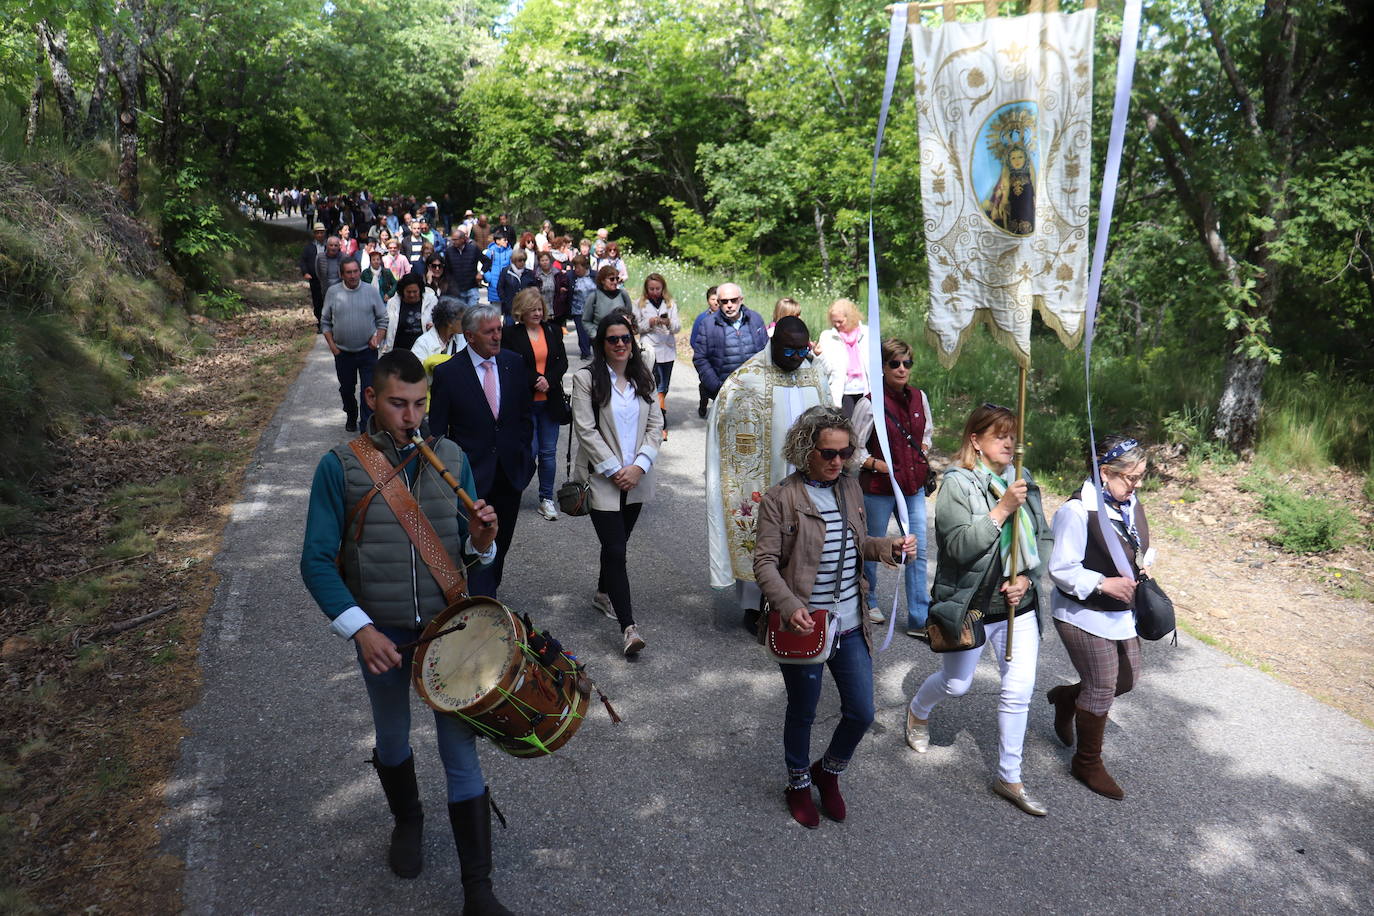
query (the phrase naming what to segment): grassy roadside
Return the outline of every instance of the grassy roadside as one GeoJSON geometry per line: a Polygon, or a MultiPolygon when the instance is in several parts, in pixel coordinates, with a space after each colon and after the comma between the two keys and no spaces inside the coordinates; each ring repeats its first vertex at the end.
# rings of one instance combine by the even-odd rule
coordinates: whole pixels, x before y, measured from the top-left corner
{"type": "Polygon", "coordinates": [[[303,354],[313,342],[313,320],[294,284],[238,281],[243,313],[224,320],[192,319],[204,344],[175,361],[172,371],[142,380],[133,399],[105,416],[84,416],[80,427],[47,450],[39,502],[8,516],[0,533],[0,881],[0,911],[161,913],[179,910],[180,862],[158,855],[155,823],[182,732],[181,714],[197,697],[200,682],[196,656],[203,614],[215,584],[210,562],[260,432],[303,364],[303,354]]]}

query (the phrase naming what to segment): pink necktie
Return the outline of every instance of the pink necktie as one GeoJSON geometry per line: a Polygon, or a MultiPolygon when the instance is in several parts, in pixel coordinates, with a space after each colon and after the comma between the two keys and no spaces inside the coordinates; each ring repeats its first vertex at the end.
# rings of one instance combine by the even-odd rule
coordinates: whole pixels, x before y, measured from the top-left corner
{"type": "Polygon", "coordinates": [[[484,371],[483,388],[489,406],[494,418],[499,417],[499,403],[496,384],[495,369],[494,363],[489,360],[482,363],[484,371]]]}

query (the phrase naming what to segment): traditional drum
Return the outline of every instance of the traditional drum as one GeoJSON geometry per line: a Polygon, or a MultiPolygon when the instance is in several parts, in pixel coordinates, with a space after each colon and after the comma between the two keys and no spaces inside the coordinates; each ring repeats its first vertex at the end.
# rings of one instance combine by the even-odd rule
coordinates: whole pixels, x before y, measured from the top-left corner
{"type": "Polygon", "coordinates": [[[534,757],[553,753],[571,738],[583,721],[593,686],[582,665],[553,638],[535,628],[527,615],[522,619],[500,603],[487,597],[471,597],[457,601],[432,620],[423,633],[413,659],[412,676],[418,693],[434,710],[458,717],[514,757],[534,757]]]}

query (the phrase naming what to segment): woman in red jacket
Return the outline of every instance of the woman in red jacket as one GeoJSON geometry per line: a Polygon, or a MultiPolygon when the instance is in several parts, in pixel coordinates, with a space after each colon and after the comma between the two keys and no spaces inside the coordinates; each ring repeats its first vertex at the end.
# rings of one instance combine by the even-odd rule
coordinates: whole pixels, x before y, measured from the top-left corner
{"type": "MultiPolygon", "coordinates": [[[[905,581],[907,604],[906,634],[925,640],[929,595],[927,587],[927,513],[925,485],[931,472],[926,458],[933,437],[929,403],[924,392],[909,385],[913,356],[911,347],[901,339],[889,338],[882,342],[883,378],[882,393],[888,439],[894,457],[885,456],[874,430],[873,393],[856,402],[852,418],[860,446],[857,456],[867,519],[867,533],[871,536],[884,536],[897,507],[888,472],[890,460],[906,506],[910,533],[916,536],[917,551],[914,562],[905,565],[905,581]]],[[[866,611],[869,620],[878,624],[886,619],[877,602],[876,563],[865,563],[869,605],[866,611]]]]}

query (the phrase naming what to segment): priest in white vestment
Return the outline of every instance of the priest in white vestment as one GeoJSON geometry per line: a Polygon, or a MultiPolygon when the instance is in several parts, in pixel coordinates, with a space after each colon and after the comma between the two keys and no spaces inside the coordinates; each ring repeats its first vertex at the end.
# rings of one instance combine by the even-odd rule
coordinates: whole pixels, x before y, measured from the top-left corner
{"type": "Polygon", "coordinates": [[[757,507],[765,490],[794,470],[781,456],[781,445],[789,428],[803,411],[819,404],[833,406],[824,377],[809,353],[810,334],[802,319],[790,315],[778,320],[769,347],[750,358],[728,377],[713,403],[707,419],[706,474],[707,521],[711,585],[715,588],[735,587],[746,628],[754,630],[761,596],[753,574],[757,507]]]}

